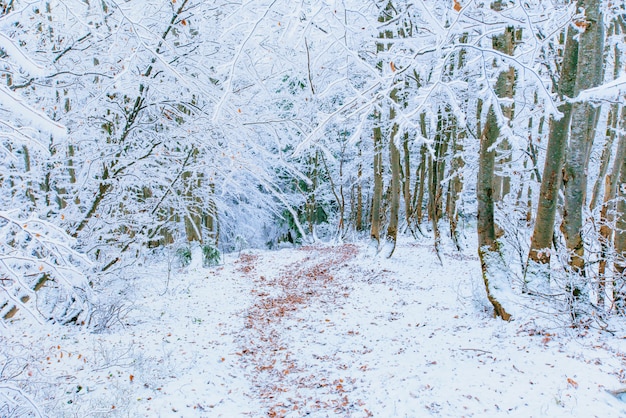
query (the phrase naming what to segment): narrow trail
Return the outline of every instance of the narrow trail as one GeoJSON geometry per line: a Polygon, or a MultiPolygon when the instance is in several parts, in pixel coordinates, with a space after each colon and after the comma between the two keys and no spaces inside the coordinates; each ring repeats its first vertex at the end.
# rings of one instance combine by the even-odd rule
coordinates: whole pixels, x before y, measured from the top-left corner
{"type": "Polygon", "coordinates": [[[307,366],[285,333],[293,327],[308,325],[298,315],[316,302],[336,304],[338,299],[349,296],[332,272],[354,257],[358,252],[356,246],[344,245],[339,247],[303,247],[300,252],[303,258],[284,267],[273,275],[256,275],[254,264],[258,259],[254,256],[242,256],[240,271],[246,274],[251,274],[255,284],[256,303],[247,311],[245,323],[246,335],[241,337],[242,350],[239,354],[250,375],[251,384],[255,393],[267,408],[267,417],[285,416],[289,411],[304,415],[310,412],[323,410],[345,415],[359,403],[349,398],[345,386],[349,383],[340,378],[329,382],[327,377],[308,373],[307,366]],[[305,393],[315,391],[317,397],[305,393]]]}

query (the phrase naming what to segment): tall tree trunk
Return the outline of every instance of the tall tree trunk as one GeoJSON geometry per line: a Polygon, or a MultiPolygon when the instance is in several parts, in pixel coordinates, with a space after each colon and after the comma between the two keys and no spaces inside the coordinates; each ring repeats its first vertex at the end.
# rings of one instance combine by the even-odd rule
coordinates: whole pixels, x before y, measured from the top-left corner
{"type": "MultiPolygon", "coordinates": [[[[621,164],[619,172],[619,184],[617,187],[617,195],[616,222],[614,240],[614,246],[616,254],[614,265],[615,274],[614,287],[614,299],[619,307],[623,310],[626,299],[626,208],[626,156],[622,155],[621,164]]],[[[620,142],[624,141],[624,135],[622,130],[620,142]]]]}
{"type": "MultiPolygon", "coordinates": [[[[602,206],[600,212],[600,242],[601,250],[600,259],[598,267],[598,283],[597,290],[598,298],[597,302],[598,306],[604,305],[604,297],[607,293],[606,283],[608,279],[607,270],[613,231],[612,226],[614,219],[616,207],[616,200],[618,189],[618,181],[623,160],[626,159],[626,136],[623,130],[626,129],[626,107],[622,106],[621,110],[613,107],[611,111],[614,114],[613,121],[617,120],[619,111],[621,122],[617,150],[613,162],[613,166],[610,173],[606,175],[606,168],[601,168],[601,175],[604,180],[604,197],[602,206]]],[[[610,151],[615,135],[616,127],[612,122],[612,126],[603,155],[607,160],[606,165],[603,159],[602,164],[608,167],[610,159],[610,151]]],[[[599,193],[595,188],[600,188],[596,182],[594,189],[594,196],[597,200],[599,193]]]]}
{"type": "Polygon", "coordinates": [[[357,198],[355,214],[355,227],[357,231],[363,231],[363,204],[362,181],[362,175],[361,150],[359,146],[358,156],[359,160],[357,171],[357,183],[356,190],[357,198]]]}
{"type": "Polygon", "coordinates": [[[397,239],[400,203],[401,177],[401,171],[400,152],[396,144],[396,138],[398,131],[398,125],[394,122],[396,115],[396,110],[394,106],[397,102],[397,90],[394,89],[391,94],[392,103],[389,116],[390,120],[393,124],[389,142],[389,162],[392,176],[391,179],[389,205],[390,203],[390,216],[388,225],[386,238],[390,241],[391,247],[386,257],[391,257],[395,248],[397,239]]]}
{"type": "MultiPolygon", "coordinates": [[[[510,192],[510,176],[507,169],[511,162],[511,145],[508,138],[503,138],[498,142],[497,151],[496,172],[494,188],[494,200],[498,202],[504,199],[510,192]]],[[[498,77],[495,90],[498,97],[503,98],[513,99],[514,95],[516,76],[515,68],[509,66],[506,70],[501,72],[498,77]]],[[[502,35],[493,38],[493,45],[494,49],[508,55],[513,55],[516,32],[514,27],[507,27],[502,35]]],[[[510,104],[502,105],[502,113],[507,118],[510,126],[514,115],[514,105],[510,104]]],[[[496,225],[497,235],[502,235],[502,231],[498,233],[499,226],[496,225]]]]}
{"type": "Polygon", "coordinates": [[[310,175],[311,184],[311,188],[307,196],[307,212],[306,210],[309,229],[309,233],[311,237],[315,237],[314,231],[314,227],[317,222],[317,201],[316,196],[318,184],[319,166],[319,153],[320,152],[316,151],[314,156],[310,162],[312,166],[312,171],[310,175]]]}
{"type": "Polygon", "coordinates": [[[451,173],[452,177],[448,186],[448,197],[446,206],[446,210],[450,228],[450,236],[458,250],[460,251],[461,247],[460,246],[458,228],[458,201],[463,187],[462,170],[464,163],[462,157],[463,145],[463,141],[465,137],[465,133],[459,133],[456,137],[453,143],[453,154],[451,164],[451,173]]]}
{"type": "MultiPolygon", "coordinates": [[[[477,184],[476,189],[478,206],[477,211],[477,220],[478,250],[487,297],[494,308],[494,315],[498,316],[507,321],[511,319],[511,315],[502,304],[501,294],[508,285],[502,277],[505,267],[498,246],[496,235],[494,194],[495,178],[495,161],[496,153],[495,148],[500,136],[500,127],[495,113],[494,106],[501,106],[497,103],[492,103],[489,107],[484,127],[480,136],[479,165],[477,184]]],[[[499,98],[509,97],[509,91],[512,91],[515,73],[509,68],[500,73],[496,85],[496,92],[499,98]]],[[[492,42],[494,49],[500,50],[509,56],[513,53],[512,37],[513,29],[508,27],[502,36],[493,38],[492,42]]],[[[493,2],[492,7],[495,11],[500,11],[502,5],[500,0],[493,2]]],[[[479,101],[478,108],[482,111],[482,103],[479,101]]],[[[507,109],[506,105],[503,110],[506,115],[507,109]]]]}
{"type": "MultiPolygon", "coordinates": [[[[415,235],[412,224],[412,218],[413,214],[411,190],[411,171],[409,141],[409,137],[408,133],[404,133],[403,144],[403,158],[404,162],[403,167],[403,197],[405,205],[405,221],[409,230],[415,235]]],[[[417,225],[418,229],[419,225],[417,225]]]]}
{"type": "MultiPolygon", "coordinates": [[[[427,159],[431,157],[427,153],[427,148],[425,144],[422,144],[420,151],[420,162],[416,172],[416,190],[414,194],[414,202],[413,206],[415,215],[415,219],[416,225],[420,226],[423,218],[423,206],[425,190],[426,177],[427,159]]],[[[420,123],[423,137],[426,137],[425,117],[422,113],[420,117],[420,123]]]]}
{"type": "MultiPolygon", "coordinates": [[[[570,130],[570,140],[563,173],[564,191],[564,207],[563,220],[561,226],[570,255],[569,264],[574,272],[584,275],[584,247],[581,233],[583,225],[583,208],[586,204],[587,170],[592,143],[594,139],[599,113],[597,108],[588,103],[576,102],[572,108],[572,120],[570,130]]],[[[574,91],[574,96],[586,89],[599,86],[603,79],[604,26],[602,14],[600,8],[602,0],[580,0],[579,6],[585,9],[585,21],[581,23],[585,29],[579,36],[578,66],[574,91]]],[[[574,285],[581,288],[571,290],[578,295],[582,290],[582,285],[574,285]]]]}
{"type": "MultiPolygon", "coordinates": [[[[616,232],[613,228],[616,212],[618,185],[621,167],[626,155],[626,135],[624,129],[626,129],[626,106],[615,104],[611,106],[607,124],[606,142],[601,159],[600,173],[594,187],[590,207],[591,211],[595,208],[600,195],[601,183],[604,179],[605,188],[603,202],[600,213],[600,239],[601,251],[598,269],[597,302],[598,307],[606,307],[605,296],[609,299],[613,307],[617,295],[615,290],[611,296],[607,285],[610,279],[609,265],[610,259],[615,257],[611,252],[611,244],[614,244],[614,233],[616,232]],[[616,135],[618,139],[617,151],[613,159],[613,165],[610,173],[606,176],[616,135]]],[[[614,60],[613,78],[617,79],[622,73],[622,64],[620,42],[616,42],[612,47],[614,60]]],[[[619,16],[612,24],[609,31],[609,37],[622,35],[623,41],[624,18],[619,16]]],[[[613,290],[617,282],[613,280],[613,290]]]]}
{"type": "Polygon", "coordinates": [[[558,196],[562,178],[562,169],[565,159],[565,154],[571,116],[571,103],[566,99],[574,97],[574,89],[578,59],[578,42],[574,36],[578,33],[570,27],[567,31],[560,76],[556,89],[562,103],[558,106],[558,110],[562,113],[562,117],[558,119],[552,118],[550,122],[550,129],[544,167],[542,176],[538,203],[525,277],[525,284],[526,290],[536,284],[542,285],[550,276],[541,277],[547,270],[541,266],[549,267],[557,208],[558,196]]]}
{"type": "Polygon", "coordinates": [[[494,308],[494,314],[507,321],[511,319],[511,315],[507,312],[495,295],[498,291],[500,285],[492,280],[499,273],[492,271],[498,268],[500,257],[495,234],[493,189],[494,185],[495,153],[493,147],[500,133],[493,107],[490,107],[484,129],[480,139],[479,166],[477,185],[477,198],[478,206],[477,215],[478,251],[482,269],[483,278],[488,298],[494,308]]]}
{"type": "Polygon", "coordinates": [[[592,195],[589,205],[589,208],[592,212],[596,207],[600,198],[603,183],[608,170],[609,164],[611,159],[611,155],[616,134],[617,123],[620,110],[618,104],[613,104],[610,109],[608,117],[606,133],[606,139],[600,161],[599,173],[593,188],[592,195]]]}
{"type": "MultiPolygon", "coordinates": [[[[383,194],[383,181],[382,150],[383,146],[382,142],[382,130],[380,126],[376,126],[374,129],[373,141],[374,139],[374,156],[373,167],[374,185],[371,208],[371,221],[370,236],[373,241],[375,241],[377,248],[380,243],[381,215],[381,206],[383,194]]],[[[379,113],[376,119],[380,121],[379,113]]]]}
{"type": "MultiPolygon", "coordinates": [[[[607,266],[613,232],[612,225],[614,221],[616,206],[616,198],[619,198],[618,191],[618,182],[623,163],[626,158],[626,135],[621,131],[619,137],[617,151],[615,156],[610,174],[605,177],[605,188],[603,204],[600,214],[600,233],[601,237],[600,241],[601,249],[600,260],[598,268],[598,273],[599,279],[597,292],[598,294],[598,305],[602,306],[606,292],[607,274],[607,266]]],[[[622,119],[621,128],[626,129],[626,107],[623,107],[621,113],[622,119]]]]}
{"type": "Polygon", "coordinates": [[[441,261],[440,250],[441,238],[439,224],[443,214],[443,188],[442,183],[445,166],[445,156],[448,148],[449,132],[448,120],[444,119],[443,110],[439,110],[437,125],[437,130],[434,141],[434,155],[429,155],[428,208],[428,213],[432,229],[435,249],[441,261]]]}
{"type": "MultiPolygon", "coordinates": [[[[384,147],[383,134],[381,118],[381,112],[377,111],[375,117],[377,124],[374,128],[374,194],[372,200],[372,213],[371,238],[376,244],[379,249],[381,236],[381,219],[387,212],[382,208],[383,192],[383,159],[382,155],[384,147]]],[[[379,40],[377,43],[377,52],[380,53],[390,49],[392,43],[381,41],[384,39],[392,39],[394,36],[394,32],[386,27],[386,23],[390,22],[397,14],[392,2],[390,0],[379,16],[378,20],[386,30],[379,33],[379,40]]],[[[382,60],[377,63],[378,68],[381,73],[388,71],[382,60]]],[[[391,120],[395,116],[395,110],[392,103],[389,115],[391,120]]],[[[395,102],[397,92],[394,90],[391,95],[391,99],[395,102]]],[[[390,64],[391,70],[395,71],[392,61],[390,64]]],[[[393,130],[398,129],[394,124],[393,130]]]]}

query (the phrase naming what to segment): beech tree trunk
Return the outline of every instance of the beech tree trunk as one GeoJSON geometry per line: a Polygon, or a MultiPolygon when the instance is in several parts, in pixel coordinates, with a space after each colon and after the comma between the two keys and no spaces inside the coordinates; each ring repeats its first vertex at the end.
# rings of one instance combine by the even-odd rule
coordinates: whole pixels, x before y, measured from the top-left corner
{"type": "MultiPolygon", "coordinates": [[[[374,143],[373,172],[374,182],[374,186],[372,198],[371,213],[371,221],[370,236],[372,240],[376,242],[377,247],[380,243],[381,215],[381,208],[383,192],[383,181],[382,150],[383,146],[382,141],[382,130],[380,126],[374,127],[374,133],[373,137],[374,143]]],[[[377,117],[378,121],[381,120],[379,114],[377,117]]]]}
{"type": "MultiPolygon", "coordinates": [[[[511,144],[506,136],[499,141],[497,149],[496,172],[494,190],[494,200],[497,202],[503,200],[510,192],[510,176],[506,171],[511,162],[511,144]]],[[[515,69],[509,66],[506,70],[500,73],[496,85],[496,94],[501,98],[507,98],[512,99],[514,96],[516,76],[515,69]]],[[[495,50],[502,52],[508,55],[513,55],[516,32],[514,27],[507,27],[502,35],[493,38],[493,46],[495,50]]],[[[507,118],[510,125],[514,115],[514,105],[510,104],[502,106],[503,115],[507,118]]],[[[499,236],[502,232],[498,233],[499,226],[495,225],[499,236]]]]}
{"type": "MultiPolygon", "coordinates": [[[[400,202],[401,180],[401,170],[400,153],[395,141],[398,130],[398,125],[394,123],[391,134],[389,144],[390,162],[391,174],[390,197],[389,201],[390,207],[390,216],[388,225],[386,238],[390,241],[391,249],[387,256],[391,257],[395,248],[397,238],[400,202]]],[[[395,118],[395,110],[392,106],[390,113],[390,119],[392,122],[395,118]]],[[[392,91],[392,99],[395,103],[396,97],[396,91],[392,91]]]]}
{"type": "Polygon", "coordinates": [[[574,96],[574,87],[578,62],[578,42],[575,38],[576,31],[570,28],[567,32],[560,77],[558,83],[555,87],[562,102],[558,109],[562,113],[562,117],[558,119],[551,118],[545,162],[542,176],[538,203],[525,277],[526,285],[540,279],[542,272],[547,270],[540,265],[549,266],[557,208],[558,195],[562,179],[562,169],[565,159],[565,154],[571,116],[571,104],[566,100],[574,96]]]}
{"type": "MultiPolygon", "coordinates": [[[[373,242],[374,240],[378,249],[381,237],[381,220],[383,213],[382,203],[383,197],[383,150],[384,146],[381,116],[381,112],[377,110],[374,116],[376,123],[373,136],[374,144],[374,156],[373,160],[374,180],[374,189],[372,199],[371,222],[371,226],[370,235],[373,242]]],[[[378,34],[381,41],[377,42],[377,52],[380,53],[389,49],[390,44],[386,44],[381,40],[393,38],[393,32],[388,29],[378,34]]],[[[393,9],[393,5],[390,1],[381,12],[378,20],[382,25],[390,21],[395,14],[393,9]]],[[[383,68],[383,61],[378,61],[378,69],[382,72],[387,70],[383,68]]]]}
{"type": "Polygon", "coordinates": [[[614,288],[614,299],[619,306],[623,309],[626,298],[625,281],[626,277],[625,273],[626,267],[626,157],[622,157],[619,178],[619,183],[617,187],[617,198],[616,225],[614,241],[614,246],[616,253],[616,258],[614,264],[615,273],[614,288]]]}
{"type": "MultiPolygon", "coordinates": [[[[405,219],[407,226],[407,228],[413,232],[412,221],[413,212],[411,190],[411,166],[410,161],[409,138],[408,133],[405,133],[403,143],[403,158],[404,162],[403,167],[403,177],[402,181],[403,189],[403,197],[405,205],[405,219]]],[[[417,226],[419,229],[419,224],[417,226]]]]}
{"type": "Polygon", "coordinates": [[[458,250],[460,251],[460,246],[458,228],[458,201],[463,187],[462,170],[464,163],[462,158],[463,142],[465,136],[464,132],[455,137],[453,144],[453,154],[450,168],[452,177],[449,182],[448,189],[448,194],[446,207],[446,211],[450,228],[450,236],[458,250]]]}
{"type": "MultiPolygon", "coordinates": [[[[502,277],[505,267],[498,246],[496,234],[494,197],[496,152],[495,148],[500,136],[500,129],[493,106],[501,106],[497,103],[493,103],[489,107],[486,120],[480,136],[479,166],[476,190],[478,207],[477,214],[478,253],[480,258],[483,278],[488,299],[494,308],[494,315],[498,316],[507,321],[511,319],[511,315],[502,304],[498,297],[505,286],[509,286],[502,277]]],[[[500,98],[508,97],[513,85],[515,72],[509,67],[500,73],[496,85],[496,92],[500,98]]],[[[508,27],[502,37],[494,37],[492,41],[494,49],[500,50],[509,55],[513,53],[513,43],[507,41],[507,36],[511,36],[512,29],[508,27]]],[[[499,11],[501,7],[501,1],[497,1],[491,4],[494,10],[499,11]]],[[[482,111],[482,105],[480,101],[477,108],[482,111]]],[[[506,105],[503,110],[507,111],[506,105]]]]}
{"type": "Polygon", "coordinates": [[[500,257],[496,240],[494,216],[494,202],[493,198],[494,188],[495,151],[493,147],[500,133],[493,107],[490,107],[484,129],[480,139],[479,168],[477,184],[477,196],[478,206],[477,215],[478,251],[481,263],[483,278],[488,298],[494,308],[494,314],[508,321],[511,317],[494,294],[497,289],[498,284],[494,283],[492,279],[500,257]]]}
{"type": "MultiPolygon", "coordinates": [[[[612,168],[610,174],[605,176],[605,188],[603,205],[600,214],[601,255],[598,270],[599,281],[597,288],[598,298],[597,302],[600,307],[603,303],[606,292],[607,272],[607,263],[609,255],[611,242],[613,238],[613,229],[610,227],[614,220],[615,212],[617,203],[615,197],[619,198],[618,191],[618,182],[623,163],[626,158],[626,134],[620,133],[618,141],[618,145],[612,168]]],[[[626,108],[622,108],[622,118],[621,129],[626,128],[626,108]]],[[[618,233],[619,229],[615,232],[618,233]]]]}
{"type": "MultiPolygon", "coordinates": [[[[588,103],[577,102],[573,104],[569,146],[563,173],[564,192],[565,196],[563,218],[561,227],[570,255],[569,264],[573,271],[584,276],[584,247],[581,233],[583,225],[583,208],[586,204],[587,170],[591,148],[594,139],[599,113],[597,108],[588,103]]],[[[579,35],[578,65],[574,92],[574,96],[586,89],[598,86],[602,83],[603,76],[604,27],[602,14],[600,8],[602,2],[598,0],[582,0],[577,4],[585,10],[584,31],[579,35]]],[[[571,289],[578,295],[582,289],[582,283],[579,289],[571,289]]]]}

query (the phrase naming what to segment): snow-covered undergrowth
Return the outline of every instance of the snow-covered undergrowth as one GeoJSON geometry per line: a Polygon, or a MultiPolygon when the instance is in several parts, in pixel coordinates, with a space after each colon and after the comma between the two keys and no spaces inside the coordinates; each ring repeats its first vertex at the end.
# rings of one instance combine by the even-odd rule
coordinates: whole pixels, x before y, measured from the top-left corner
{"type": "Polygon", "coordinates": [[[34,416],[67,417],[129,416],[134,417],[332,416],[375,417],[464,416],[626,416],[626,405],[610,392],[626,388],[626,328],[615,321],[611,332],[594,329],[574,329],[529,307],[510,324],[491,317],[482,286],[479,263],[473,253],[444,252],[442,267],[431,246],[402,240],[391,259],[372,255],[366,245],[317,246],[268,252],[254,251],[226,256],[222,265],[205,270],[197,264],[168,276],[166,264],[147,267],[132,286],[136,289],[133,304],[120,309],[107,331],[91,334],[78,327],[38,324],[25,316],[0,327],[0,417],[34,416]]]}

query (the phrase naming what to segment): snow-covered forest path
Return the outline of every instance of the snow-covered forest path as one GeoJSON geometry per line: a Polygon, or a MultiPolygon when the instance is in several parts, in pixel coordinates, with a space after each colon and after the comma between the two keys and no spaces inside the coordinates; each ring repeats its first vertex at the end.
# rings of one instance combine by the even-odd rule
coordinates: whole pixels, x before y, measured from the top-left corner
{"type": "MultiPolygon", "coordinates": [[[[120,311],[106,332],[91,335],[78,328],[36,324],[24,318],[0,333],[4,382],[23,389],[47,416],[251,417],[276,416],[354,417],[489,416],[626,416],[626,405],[608,392],[626,387],[625,336],[622,330],[613,335],[595,330],[572,330],[561,324],[540,319],[538,311],[508,324],[490,317],[476,257],[444,251],[442,267],[430,245],[402,241],[391,260],[375,254],[364,245],[313,246],[275,251],[250,251],[227,256],[223,264],[207,270],[193,264],[186,270],[171,270],[168,283],[166,266],[146,266],[144,276],[128,286],[126,293],[135,297],[131,311],[120,311]]],[[[0,416],[25,416],[30,406],[0,402],[0,416]]]]}
{"type": "Polygon", "coordinates": [[[491,317],[481,310],[478,260],[452,253],[445,254],[446,266],[440,266],[431,247],[414,244],[400,247],[392,260],[371,256],[367,249],[349,245],[334,247],[306,247],[278,259],[291,261],[279,266],[274,258],[244,255],[242,270],[254,280],[254,305],[246,311],[246,328],[240,338],[242,363],[250,377],[251,395],[262,403],[262,415],[277,416],[326,415],[349,416],[484,416],[504,415],[527,416],[604,416],[603,407],[617,414],[625,413],[620,403],[605,391],[618,383],[624,365],[622,355],[612,355],[610,348],[584,339],[571,340],[566,329],[537,329],[527,322],[507,324],[491,317]]]}

